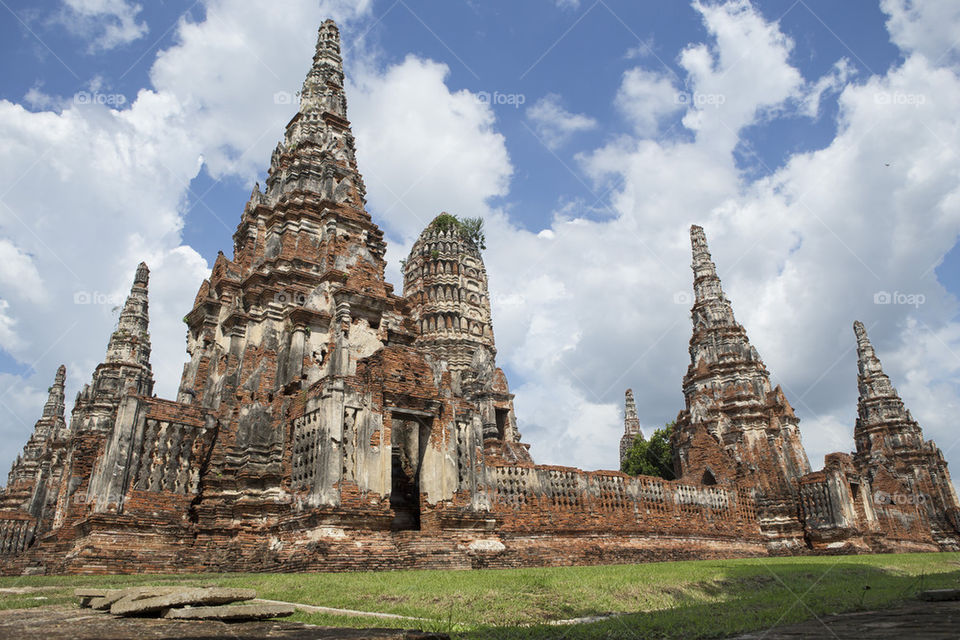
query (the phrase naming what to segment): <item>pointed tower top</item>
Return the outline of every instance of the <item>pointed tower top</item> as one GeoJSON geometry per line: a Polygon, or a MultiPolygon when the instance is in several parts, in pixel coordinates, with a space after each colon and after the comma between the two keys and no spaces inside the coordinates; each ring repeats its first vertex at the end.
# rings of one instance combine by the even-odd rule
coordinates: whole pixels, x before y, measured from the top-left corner
{"type": "Polygon", "coordinates": [[[717,278],[715,265],[712,261],[704,230],[703,228],[697,225],[691,225],[690,234],[692,254],[692,268],[694,272],[695,280],[707,277],[717,278]]]}
{"type": "Polygon", "coordinates": [[[137,372],[131,379],[131,385],[136,388],[136,393],[147,394],[151,392],[153,384],[150,361],[151,350],[149,332],[148,297],[148,279],[149,271],[145,263],[141,263],[138,267],[129,295],[121,312],[117,326],[109,341],[104,363],[134,366],[137,372]]]}
{"type": "Polygon", "coordinates": [[[338,28],[332,20],[326,20],[319,28],[312,66],[306,77],[301,90],[299,113],[304,114],[329,112],[341,118],[346,118],[346,103],[343,93],[344,75],[342,58],[340,52],[340,37],[338,28]]]}
{"type": "Polygon", "coordinates": [[[624,431],[625,435],[637,436],[643,439],[632,389],[627,389],[625,393],[625,410],[624,431]]]}
{"type": "Polygon", "coordinates": [[[145,262],[141,262],[138,266],[135,276],[134,281],[134,285],[141,284],[144,286],[147,286],[149,281],[149,268],[145,262]]]}
{"type": "Polygon", "coordinates": [[[48,398],[43,409],[43,418],[63,418],[64,412],[64,391],[66,371],[66,366],[61,364],[56,373],[54,382],[48,391],[48,398]]]}
{"type": "Polygon", "coordinates": [[[923,441],[922,430],[905,407],[889,378],[884,372],[863,324],[855,320],[853,327],[857,341],[858,363],[858,385],[859,393],[856,424],[854,430],[854,437],[859,455],[869,454],[872,450],[889,446],[892,441],[899,448],[919,448],[923,441]],[[893,439],[871,435],[882,432],[896,433],[897,437],[893,439]]]}
{"type": "Polygon", "coordinates": [[[861,378],[873,376],[880,376],[887,378],[882,369],[882,366],[869,339],[867,332],[863,324],[859,321],[854,321],[853,327],[857,342],[858,362],[859,375],[861,378]]]}
{"type": "MultiPolygon", "coordinates": [[[[302,85],[298,111],[287,124],[283,141],[272,154],[266,185],[265,203],[276,204],[282,195],[298,190],[307,192],[338,204],[345,203],[362,211],[365,204],[365,188],[356,163],[355,142],[347,116],[347,102],[344,90],[344,75],[339,32],[333,20],[327,20],[320,26],[312,65],[302,85]]],[[[290,97],[285,95],[284,105],[290,97]]]]}
{"type": "Polygon", "coordinates": [[[694,307],[709,307],[709,312],[704,314],[711,324],[718,325],[736,325],[732,308],[723,291],[721,282],[717,274],[716,268],[711,256],[703,228],[697,225],[692,225],[690,231],[692,255],[692,268],[694,275],[694,307]]]}
{"type": "Polygon", "coordinates": [[[342,72],[342,59],[340,53],[340,37],[339,30],[335,22],[331,19],[327,19],[322,23],[318,29],[318,34],[314,58],[314,66],[325,64],[331,64],[342,72]]]}

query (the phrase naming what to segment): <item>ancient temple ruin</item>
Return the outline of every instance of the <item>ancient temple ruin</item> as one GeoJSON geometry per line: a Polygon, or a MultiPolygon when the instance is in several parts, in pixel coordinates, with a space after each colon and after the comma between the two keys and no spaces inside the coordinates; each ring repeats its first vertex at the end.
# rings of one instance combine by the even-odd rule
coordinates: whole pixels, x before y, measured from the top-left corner
{"type": "MultiPolygon", "coordinates": [[[[347,109],[338,29],[328,20],[320,27],[315,54],[295,113],[271,157],[265,188],[255,186],[234,233],[232,258],[220,253],[186,317],[188,357],[175,401],[153,396],[148,307],[149,269],[141,263],[102,362],[76,398],[68,424],[64,416],[64,367],[59,368],[42,414],[0,497],[0,568],[4,573],[266,571],[500,567],[625,562],[659,559],[745,556],[830,550],[956,548],[959,510],[942,455],[904,411],[859,325],[861,392],[856,455],[832,454],[824,470],[811,473],[793,410],[736,322],[699,227],[692,228],[695,303],[685,399],[674,436],[678,480],[535,464],[519,431],[508,381],[498,366],[482,244],[464,221],[442,212],[425,228],[404,263],[402,296],[384,279],[384,235],[368,214],[347,109]],[[925,495],[923,505],[901,501],[900,495],[925,495]],[[870,497],[878,490],[891,498],[880,505],[870,497]]],[[[628,392],[622,454],[641,433],[632,392],[628,392]]]]}

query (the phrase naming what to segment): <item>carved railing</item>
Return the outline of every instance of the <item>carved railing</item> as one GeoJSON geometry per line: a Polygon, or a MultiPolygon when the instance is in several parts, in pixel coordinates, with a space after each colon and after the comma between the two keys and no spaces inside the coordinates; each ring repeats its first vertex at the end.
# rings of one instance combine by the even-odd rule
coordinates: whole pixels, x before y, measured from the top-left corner
{"type": "Polygon", "coordinates": [[[566,517],[571,524],[576,518],[599,517],[601,522],[608,521],[622,527],[636,525],[642,528],[656,528],[657,524],[667,522],[673,527],[705,522],[719,523],[733,527],[744,525],[749,528],[756,525],[756,506],[748,492],[736,487],[708,486],[695,485],[646,476],[633,477],[613,472],[585,472],[578,469],[559,467],[522,467],[503,465],[488,468],[494,510],[502,512],[506,516],[513,512],[527,513],[532,517],[545,521],[555,516],[558,523],[566,517]]]}

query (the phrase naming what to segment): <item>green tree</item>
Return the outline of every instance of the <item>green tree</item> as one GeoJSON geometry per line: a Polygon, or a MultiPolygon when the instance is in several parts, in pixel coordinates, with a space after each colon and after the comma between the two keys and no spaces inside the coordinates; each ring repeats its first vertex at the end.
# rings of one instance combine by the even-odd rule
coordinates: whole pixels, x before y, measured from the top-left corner
{"type": "Polygon", "coordinates": [[[630,475],[645,475],[663,478],[669,480],[675,479],[673,464],[673,454],[670,442],[672,433],[675,423],[671,421],[662,428],[656,430],[649,440],[635,439],[632,446],[628,451],[621,465],[621,471],[630,475]]]}
{"type": "Polygon", "coordinates": [[[456,231],[465,239],[472,243],[480,250],[486,250],[485,240],[484,223],[483,218],[477,217],[472,218],[470,217],[460,218],[454,215],[444,212],[439,215],[432,221],[430,226],[435,230],[441,232],[456,231]]]}

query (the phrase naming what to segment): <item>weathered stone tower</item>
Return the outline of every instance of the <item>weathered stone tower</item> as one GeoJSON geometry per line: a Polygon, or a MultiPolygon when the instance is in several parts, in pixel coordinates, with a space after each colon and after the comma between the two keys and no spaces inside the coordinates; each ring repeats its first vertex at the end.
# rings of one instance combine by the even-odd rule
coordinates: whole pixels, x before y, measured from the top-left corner
{"type": "Polygon", "coordinates": [[[795,481],[811,470],[800,437],[799,422],[779,386],[772,389],[768,372],[757,351],[750,343],[745,330],[735,319],[731,305],[723,291],[701,227],[692,225],[690,232],[692,248],[695,298],[691,313],[694,331],[689,345],[690,365],[682,383],[686,407],[678,416],[673,440],[677,477],[707,484],[735,482],[756,488],[758,515],[762,530],[774,546],[803,545],[803,531],[798,519],[795,481]]]}
{"type": "Polygon", "coordinates": [[[644,440],[641,429],[632,389],[627,389],[625,393],[625,406],[624,435],[621,437],[619,449],[619,457],[621,469],[627,453],[637,439],[644,440]]]}
{"type": "Polygon", "coordinates": [[[927,514],[933,539],[943,548],[960,549],[960,505],[942,453],[933,441],[924,441],[921,428],[904,405],[888,376],[884,372],[863,324],[857,320],[853,326],[857,341],[859,398],[854,436],[856,447],[854,460],[864,476],[876,485],[873,501],[916,504],[927,514]],[[876,480],[878,474],[884,472],[891,474],[906,488],[908,495],[891,495],[876,480]]]}
{"type": "Polygon", "coordinates": [[[54,382],[48,391],[48,398],[21,455],[17,458],[10,471],[5,491],[0,496],[0,510],[20,511],[24,517],[8,522],[0,520],[0,555],[19,552],[33,541],[34,536],[41,535],[51,528],[69,439],[69,431],[64,418],[64,392],[66,367],[62,365],[57,370],[54,382]]]}
{"type": "Polygon", "coordinates": [[[415,242],[404,264],[404,295],[410,305],[410,317],[417,327],[416,346],[428,354],[436,364],[444,363],[451,372],[453,388],[480,408],[485,448],[488,455],[501,456],[508,460],[531,462],[527,445],[521,444],[507,379],[495,363],[496,355],[486,272],[477,239],[470,236],[463,222],[448,213],[441,213],[427,227],[415,242]]]}
{"type": "Polygon", "coordinates": [[[117,428],[118,421],[128,428],[136,418],[139,397],[152,396],[154,383],[150,361],[151,348],[149,334],[148,293],[149,271],[145,263],[140,263],[135,274],[134,281],[106,350],[104,361],[96,367],[90,383],[85,385],[78,394],[71,415],[71,430],[73,435],[67,455],[53,527],[68,527],[94,507],[106,511],[111,496],[116,503],[117,478],[112,477],[113,470],[105,467],[100,456],[111,437],[122,441],[127,432],[117,428]],[[108,495],[112,488],[115,495],[108,495]]]}
{"type": "Polygon", "coordinates": [[[468,238],[460,220],[449,214],[443,213],[431,222],[415,242],[404,265],[404,296],[413,304],[411,317],[418,325],[417,345],[447,363],[452,372],[469,369],[474,353],[481,346],[495,353],[486,271],[476,241],[468,238]]]}

